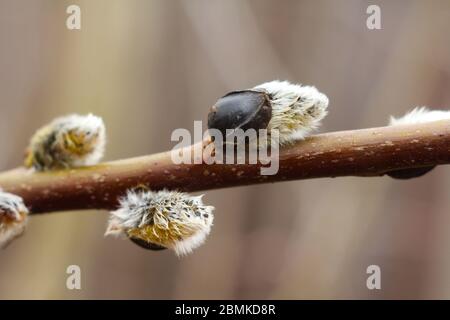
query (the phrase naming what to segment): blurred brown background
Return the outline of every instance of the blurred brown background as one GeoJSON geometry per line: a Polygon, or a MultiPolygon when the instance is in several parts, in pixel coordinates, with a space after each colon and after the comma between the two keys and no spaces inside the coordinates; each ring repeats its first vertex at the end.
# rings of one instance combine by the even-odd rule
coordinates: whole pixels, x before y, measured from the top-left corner
{"type": "MultiPolygon", "coordinates": [[[[29,138],[35,129],[59,115],[91,112],[103,116],[108,130],[107,160],[159,152],[174,147],[169,137],[174,128],[193,129],[193,120],[205,120],[208,108],[219,97],[230,90],[250,87],[272,79],[282,79],[314,85],[330,97],[330,112],[321,130],[339,130],[385,125],[390,114],[401,115],[418,104],[447,110],[450,105],[450,1],[342,1],[208,0],[172,1],[160,0],[32,1],[0,0],[0,170],[18,166],[29,138]],[[70,32],[65,25],[67,8],[71,3],[81,6],[82,30],[70,32]],[[368,30],[366,8],[370,3],[381,6],[382,30],[368,30]]],[[[0,253],[0,298],[61,299],[97,298],[182,299],[275,298],[297,299],[308,298],[450,298],[450,167],[440,167],[424,177],[405,183],[386,178],[345,178],[312,180],[220,190],[207,193],[205,200],[216,207],[215,227],[208,241],[190,256],[180,259],[171,252],[147,252],[129,242],[103,237],[107,212],[69,212],[33,217],[24,236],[0,253]],[[373,264],[380,265],[382,273],[382,290],[369,291],[366,287],[366,267],[373,264]],[[72,264],[80,265],[82,273],[82,290],[66,290],[66,267],[72,264]]]]}

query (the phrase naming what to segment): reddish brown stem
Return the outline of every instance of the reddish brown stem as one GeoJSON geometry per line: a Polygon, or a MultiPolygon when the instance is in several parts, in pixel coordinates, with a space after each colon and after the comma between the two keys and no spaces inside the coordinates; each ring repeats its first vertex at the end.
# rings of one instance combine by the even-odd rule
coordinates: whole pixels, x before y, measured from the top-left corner
{"type": "MultiPolygon", "coordinates": [[[[177,165],[172,162],[170,152],[105,163],[97,166],[60,171],[39,173],[32,173],[22,168],[0,174],[0,185],[4,190],[22,196],[33,214],[55,211],[89,209],[114,209],[117,205],[117,200],[128,189],[144,183],[153,190],[159,190],[164,188],[185,191],[197,191],[229,187],[293,180],[345,176],[379,176],[393,170],[409,168],[418,168],[450,163],[450,119],[422,124],[396,126],[327,133],[316,135],[280,150],[279,169],[277,175],[260,175],[260,165],[200,164],[187,164],[177,165]]],[[[202,148],[202,144],[197,144],[184,149],[191,151],[197,148],[202,148]]]]}

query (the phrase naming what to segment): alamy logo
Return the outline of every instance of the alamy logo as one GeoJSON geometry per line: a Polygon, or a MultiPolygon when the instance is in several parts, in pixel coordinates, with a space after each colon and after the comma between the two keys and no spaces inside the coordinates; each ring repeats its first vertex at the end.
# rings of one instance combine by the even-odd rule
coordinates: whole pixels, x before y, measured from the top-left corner
{"type": "Polygon", "coordinates": [[[72,30],[80,30],[81,28],[81,10],[79,6],[77,5],[71,5],[67,7],[66,12],[69,15],[66,20],[66,25],[67,29],[72,30]]]}
{"type": "Polygon", "coordinates": [[[371,275],[367,278],[366,283],[366,285],[369,290],[373,290],[375,289],[380,290],[381,288],[381,270],[379,266],[377,265],[371,265],[367,267],[366,273],[371,275]]]}
{"type": "Polygon", "coordinates": [[[381,28],[381,8],[377,5],[369,5],[366,10],[366,13],[369,14],[369,15],[366,21],[366,25],[369,30],[380,30],[381,28]]]}
{"type": "Polygon", "coordinates": [[[66,284],[67,289],[72,290],[81,290],[81,268],[77,265],[71,265],[67,267],[66,272],[66,273],[70,275],[67,277],[66,284]]]}
{"type": "Polygon", "coordinates": [[[227,129],[224,137],[220,130],[210,129],[203,133],[202,128],[202,121],[194,121],[194,140],[189,130],[181,128],[174,130],[171,136],[171,142],[181,141],[172,148],[171,156],[172,162],[176,164],[200,164],[204,163],[209,165],[214,164],[261,164],[260,171],[261,175],[275,175],[279,169],[279,135],[278,130],[271,130],[270,135],[266,129],[249,129],[245,130],[239,129],[227,129]],[[203,148],[189,148],[194,141],[212,141],[203,148]]]}

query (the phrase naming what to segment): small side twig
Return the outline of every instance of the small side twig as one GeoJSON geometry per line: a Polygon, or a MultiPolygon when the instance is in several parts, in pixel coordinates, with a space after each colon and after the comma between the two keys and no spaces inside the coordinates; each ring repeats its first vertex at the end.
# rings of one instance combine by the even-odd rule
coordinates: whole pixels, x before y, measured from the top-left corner
{"type": "MultiPolygon", "coordinates": [[[[24,168],[20,168],[0,174],[0,187],[7,191],[22,197],[32,214],[69,210],[92,209],[113,209],[117,207],[119,197],[123,195],[127,189],[146,184],[151,190],[174,189],[187,192],[272,182],[305,179],[346,176],[380,176],[392,170],[450,164],[450,119],[422,124],[394,126],[319,134],[280,149],[279,170],[276,175],[260,175],[260,165],[200,164],[187,164],[177,165],[172,162],[170,152],[104,163],[96,166],[58,171],[32,173],[24,168]]],[[[203,148],[203,143],[187,147],[185,151],[192,152],[196,148],[203,148]]]]}

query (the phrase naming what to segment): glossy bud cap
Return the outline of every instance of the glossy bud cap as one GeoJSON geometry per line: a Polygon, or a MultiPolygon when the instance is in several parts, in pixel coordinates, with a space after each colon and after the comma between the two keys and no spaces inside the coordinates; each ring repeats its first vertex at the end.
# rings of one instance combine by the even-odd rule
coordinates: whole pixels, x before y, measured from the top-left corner
{"type": "Polygon", "coordinates": [[[235,91],[231,92],[219,99],[211,109],[208,115],[208,129],[218,129],[225,138],[227,129],[240,129],[244,130],[251,129],[265,129],[267,128],[272,116],[272,107],[267,93],[250,90],[245,90],[241,91],[235,91]]]}

